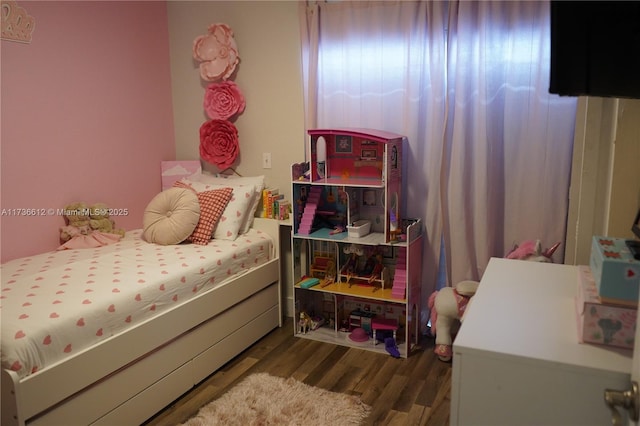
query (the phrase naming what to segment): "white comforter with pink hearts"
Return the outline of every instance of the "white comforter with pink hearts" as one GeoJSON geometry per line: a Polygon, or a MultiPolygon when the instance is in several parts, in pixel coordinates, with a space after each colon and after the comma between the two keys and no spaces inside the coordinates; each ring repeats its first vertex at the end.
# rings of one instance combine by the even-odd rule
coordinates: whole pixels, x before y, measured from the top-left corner
{"type": "Polygon", "coordinates": [[[0,343],[2,368],[15,371],[22,377],[36,373],[50,365],[151,318],[211,288],[223,285],[236,275],[267,262],[272,258],[272,242],[268,234],[252,229],[247,233],[239,236],[235,241],[213,240],[206,246],[187,244],[164,246],[147,243],[141,239],[141,230],[130,231],[120,242],[99,248],[56,251],[10,261],[1,266],[2,283],[0,297],[1,337],[0,343]]]}

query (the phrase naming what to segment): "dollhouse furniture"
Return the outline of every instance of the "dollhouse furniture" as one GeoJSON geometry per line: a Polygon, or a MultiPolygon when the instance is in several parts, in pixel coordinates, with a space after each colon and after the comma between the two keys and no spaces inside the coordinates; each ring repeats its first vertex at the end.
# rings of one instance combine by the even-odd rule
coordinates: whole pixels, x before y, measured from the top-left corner
{"type": "Polygon", "coordinates": [[[322,188],[318,187],[312,187],[309,192],[308,196],[306,200],[303,215],[301,221],[299,222],[298,231],[301,234],[308,235],[311,231],[312,226],[316,215],[318,204],[322,190],[322,188]]]}
{"type": "Polygon", "coordinates": [[[310,267],[310,276],[317,278],[325,278],[326,273],[328,268],[330,268],[332,262],[334,262],[334,258],[328,255],[323,256],[322,253],[314,258],[314,262],[310,267]]]}
{"type": "Polygon", "coordinates": [[[397,249],[396,256],[397,260],[394,274],[392,291],[391,296],[396,299],[404,299],[406,296],[407,279],[406,260],[406,247],[398,247],[397,249]]]}
{"type": "Polygon", "coordinates": [[[453,358],[451,408],[451,425],[600,425],[611,424],[611,414],[604,401],[604,389],[626,389],[629,385],[629,376],[632,366],[632,350],[579,343],[575,301],[579,286],[579,266],[491,258],[453,345],[453,358]]]}
{"type": "Polygon", "coordinates": [[[281,325],[279,226],[277,221],[255,218],[250,229],[234,241],[213,241],[206,245],[181,244],[162,246],[141,240],[142,230],[129,231],[119,243],[92,249],[54,251],[3,263],[2,286],[3,290],[2,381],[2,425],[71,425],[104,424],[111,425],[140,424],[173,401],[273,329],[281,325]],[[19,310],[35,306],[35,299],[43,299],[46,320],[52,324],[45,337],[36,337],[30,347],[59,345],[61,357],[38,367],[18,368],[38,358],[30,357],[5,363],[14,338],[23,341],[39,333],[26,328],[5,334],[5,326],[21,325],[38,316],[37,312],[14,314],[19,310]],[[54,330],[64,322],[69,324],[61,334],[54,334],[54,330]],[[59,343],[71,338],[74,344],[59,343]]]}
{"type": "Polygon", "coordinates": [[[402,171],[403,147],[406,137],[379,130],[342,128],[309,130],[306,149],[308,156],[308,173],[300,174],[300,164],[292,165],[292,215],[293,287],[295,315],[302,311],[315,315],[327,316],[324,326],[305,334],[295,333],[299,337],[358,347],[383,353],[385,349],[375,345],[362,345],[347,338],[346,331],[364,327],[368,333],[373,334],[372,322],[376,319],[381,328],[387,326],[387,321],[394,324],[399,351],[402,357],[407,357],[419,336],[419,324],[423,229],[420,219],[405,219],[401,202],[404,189],[402,171]],[[334,261],[337,273],[335,282],[305,288],[301,284],[306,277],[320,275],[328,257],[334,261]]]}
{"type": "Polygon", "coordinates": [[[368,333],[372,331],[372,321],[376,314],[359,310],[355,310],[350,312],[349,319],[349,331],[352,331],[357,328],[362,328],[368,333]]]}
{"type": "Polygon", "coordinates": [[[394,340],[396,339],[396,335],[398,328],[398,324],[396,319],[373,318],[371,323],[371,327],[373,331],[373,339],[374,345],[377,344],[377,330],[388,331],[392,331],[394,340]]]}

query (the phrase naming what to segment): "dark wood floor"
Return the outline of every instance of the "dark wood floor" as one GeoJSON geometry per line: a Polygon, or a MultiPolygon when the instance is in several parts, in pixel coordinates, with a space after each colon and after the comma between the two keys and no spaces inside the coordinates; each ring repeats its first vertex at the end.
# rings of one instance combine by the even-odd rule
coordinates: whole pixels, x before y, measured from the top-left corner
{"type": "Polygon", "coordinates": [[[449,417],[451,381],[451,364],[439,361],[433,352],[433,339],[425,338],[407,359],[396,359],[388,355],[294,337],[292,320],[288,318],[283,327],[273,331],[146,423],[148,426],[177,424],[183,422],[197,412],[200,407],[220,396],[248,375],[259,372],[263,372],[282,377],[293,377],[307,384],[336,392],[356,395],[373,408],[366,424],[375,425],[449,425],[449,417]]]}

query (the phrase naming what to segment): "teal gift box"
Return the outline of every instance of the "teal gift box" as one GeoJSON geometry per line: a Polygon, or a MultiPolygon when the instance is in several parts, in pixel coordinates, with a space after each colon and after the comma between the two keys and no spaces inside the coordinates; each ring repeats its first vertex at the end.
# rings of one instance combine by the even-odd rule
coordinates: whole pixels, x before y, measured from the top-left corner
{"type": "Polygon", "coordinates": [[[624,239],[598,236],[594,236],[592,242],[590,266],[598,290],[598,294],[603,302],[626,305],[637,306],[640,287],[640,261],[634,259],[628,248],[624,239]]]}

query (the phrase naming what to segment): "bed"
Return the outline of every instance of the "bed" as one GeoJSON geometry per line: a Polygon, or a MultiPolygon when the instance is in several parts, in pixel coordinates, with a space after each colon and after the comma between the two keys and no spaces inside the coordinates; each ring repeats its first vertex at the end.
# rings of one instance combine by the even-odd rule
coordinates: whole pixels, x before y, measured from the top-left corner
{"type": "Polygon", "coordinates": [[[249,230],[232,241],[213,239],[206,245],[187,244],[161,245],[146,242],[140,230],[130,231],[120,242],[97,248],[55,251],[8,262],[2,265],[2,384],[2,425],[75,424],[140,424],[194,386],[270,331],[282,324],[278,221],[255,218],[249,230]]]}

